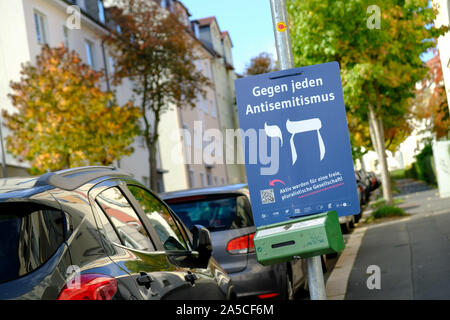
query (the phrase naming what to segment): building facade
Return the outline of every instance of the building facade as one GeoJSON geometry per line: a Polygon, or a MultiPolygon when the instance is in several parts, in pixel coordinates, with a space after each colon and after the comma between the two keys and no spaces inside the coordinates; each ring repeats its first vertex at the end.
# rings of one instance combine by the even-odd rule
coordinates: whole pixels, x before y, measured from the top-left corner
{"type": "MultiPolygon", "coordinates": [[[[450,31],[438,38],[438,45],[442,68],[447,97],[447,101],[450,101],[450,31]]],[[[445,26],[450,26],[450,0],[435,0],[433,4],[438,5],[438,14],[436,20],[436,27],[445,26]]],[[[449,106],[450,109],[450,103],[449,106]]]]}
{"type": "MultiPolygon", "coordinates": [[[[170,111],[164,114],[160,127],[160,139],[158,147],[158,192],[211,185],[220,185],[239,181],[239,174],[227,169],[226,164],[204,161],[205,148],[211,142],[203,135],[206,130],[218,130],[236,127],[234,109],[234,72],[232,67],[231,40],[228,34],[218,32],[215,46],[208,46],[202,39],[199,24],[190,22],[188,9],[179,1],[173,0],[159,1],[161,6],[177,14],[192,34],[197,55],[200,59],[196,63],[197,68],[211,81],[212,86],[206,89],[206,97],[200,97],[195,108],[171,106],[170,111]],[[196,126],[202,128],[199,147],[198,134],[194,135],[196,126]]],[[[102,42],[102,38],[108,31],[106,27],[108,8],[115,1],[87,0],[15,0],[13,1],[0,1],[0,63],[0,108],[10,111],[14,110],[8,95],[11,91],[9,83],[20,79],[21,64],[28,62],[33,63],[45,43],[54,48],[62,43],[71,50],[75,50],[83,61],[95,69],[105,71],[106,79],[102,85],[104,89],[115,89],[118,104],[125,104],[133,95],[132,90],[133,84],[126,80],[119,86],[112,87],[110,79],[114,71],[114,62],[109,50],[102,42]],[[73,28],[67,27],[75,22],[77,13],[72,8],[79,8],[79,26],[73,28]]],[[[138,136],[133,146],[135,152],[114,164],[131,173],[145,184],[150,186],[148,151],[143,138],[138,136]]],[[[26,175],[27,163],[20,162],[6,152],[8,176],[26,175]]],[[[8,129],[2,126],[3,137],[9,134],[8,129]]],[[[217,155],[214,149],[209,151],[213,156],[217,155]]]]}
{"type": "MultiPolygon", "coordinates": [[[[101,37],[105,34],[106,30],[104,26],[105,12],[101,1],[93,0],[16,0],[12,1],[0,1],[0,24],[2,28],[0,34],[0,109],[10,111],[14,110],[8,95],[11,91],[10,86],[10,81],[20,81],[21,64],[28,62],[34,63],[43,45],[47,44],[51,47],[55,47],[63,43],[71,50],[77,51],[81,58],[93,68],[97,70],[110,68],[105,57],[104,59],[101,37]],[[67,27],[68,21],[76,15],[79,22],[79,28],[71,29],[67,27]],[[78,5],[81,10],[76,12],[67,9],[73,5],[78,5]]],[[[19,175],[26,175],[28,164],[17,160],[8,153],[5,153],[8,175],[12,176],[19,175]]],[[[4,137],[10,133],[2,124],[2,132],[4,137]]]]}

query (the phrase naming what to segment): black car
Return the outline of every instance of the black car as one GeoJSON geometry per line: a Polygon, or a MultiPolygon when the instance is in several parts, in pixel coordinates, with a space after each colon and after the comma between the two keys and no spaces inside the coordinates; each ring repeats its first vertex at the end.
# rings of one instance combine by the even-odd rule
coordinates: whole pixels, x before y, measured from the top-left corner
{"type": "Polygon", "coordinates": [[[108,167],[85,167],[44,174],[37,178],[0,179],[0,299],[66,299],[70,300],[185,299],[234,299],[236,294],[230,278],[211,256],[212,248],[209,231],[201,226],[194,226],[189,231],[178,217],[154,194],[123,171],[108,167]]]}

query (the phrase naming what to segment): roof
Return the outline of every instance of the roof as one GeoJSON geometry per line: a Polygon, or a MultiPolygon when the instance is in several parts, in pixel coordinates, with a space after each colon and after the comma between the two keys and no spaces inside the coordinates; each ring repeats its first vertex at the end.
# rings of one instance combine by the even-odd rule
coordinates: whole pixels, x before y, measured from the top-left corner
{"type": "Polygon", "coordinates": [[[241,190],[247,187],[247,184],[232,184],[234,185],[218,186],[215,187],[197,188],[185,190],[180,190],[171,192],[167,192],[159,194],[159,195],[164,201],[169,199],[187,197],[192,196],[205,195],[222,194],[239,192],[241,190]]]}
{"type": "Polygon", "coordinates": [[[232,47],[233,45],[233,44],[230,36],[228,31],[224,31],[222,32],[221,33],[221,39],[222,39],[226,37],[228,37],[229,40],[231,44],[232,47]]]}
{"type": "Polygon", "coordinates": [[[217,25],[219,25],[218,24],[217,20],[215,16],[209,16],[211,17],[202,18],[197,20],[198,24],[199,22],[200,27],[204,26],[208,26],[209,25],[214,21],[215,21],[217,25]]]}
{"type": "Polygon", "coordinates": [[[185,6],[183,2],[179,0],[175,0],[175,2],[177,2],[179,4],[185,9],[188,16],[191,16],[191,13],[190,13],[188,8],[185,6]]]}
{"type": "Polygon", "coordinates": [[[38,177],[8,178],[0,179],[0,193],[8,194],[15,191],[22,191],[29,190],[30,193],[35,193],[50,188],[59,188],[65,190],[73,190],[95,179],[108,176],[132,176],[128,173],[115,167],[95,166],[89,166],[87,167],[82,167],[57,171],[55,172],[49,172],[38,177]]]}

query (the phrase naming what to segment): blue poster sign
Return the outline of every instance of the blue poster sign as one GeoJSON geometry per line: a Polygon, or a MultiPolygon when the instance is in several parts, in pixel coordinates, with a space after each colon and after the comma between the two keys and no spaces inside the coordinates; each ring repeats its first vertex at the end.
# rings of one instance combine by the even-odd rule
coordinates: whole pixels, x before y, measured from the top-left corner
{"type": "Polygon", "coordinates": [[[339,66],[336,61],[324,64],[309,66],[248,77],[236,80],[236,91],[238,111],[248,184],[252,205],[252,209],[256,226],[262,226],[285,221],[302,216],[334,210],[341,216],[356,214],[360,211],[348,130],[339,66]]]}

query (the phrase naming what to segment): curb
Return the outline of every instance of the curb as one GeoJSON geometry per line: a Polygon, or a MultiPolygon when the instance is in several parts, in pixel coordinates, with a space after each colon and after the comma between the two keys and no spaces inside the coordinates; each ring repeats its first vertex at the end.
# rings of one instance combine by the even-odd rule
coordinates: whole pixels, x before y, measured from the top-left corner
{"type": "Polygon", "coordinates": [[[327,300],[344,300],[347,288],[347,283],[355,261],[364,236],[367,229],[367,227],[364,227],[357,229],[350,235],[345,248],[342,252],[336,264],[327,281],[326,286],[327,300]]]}

